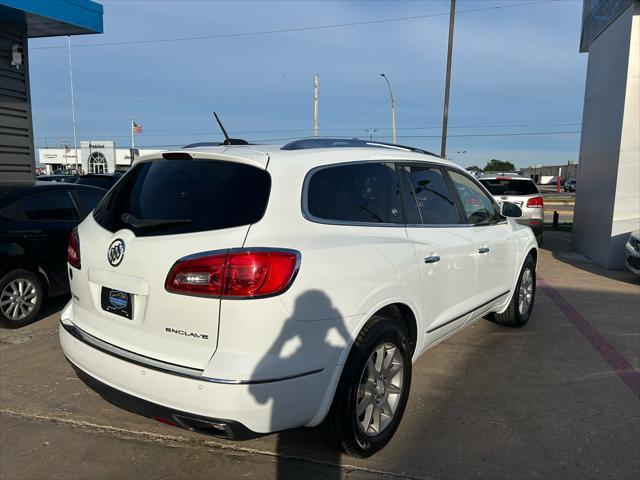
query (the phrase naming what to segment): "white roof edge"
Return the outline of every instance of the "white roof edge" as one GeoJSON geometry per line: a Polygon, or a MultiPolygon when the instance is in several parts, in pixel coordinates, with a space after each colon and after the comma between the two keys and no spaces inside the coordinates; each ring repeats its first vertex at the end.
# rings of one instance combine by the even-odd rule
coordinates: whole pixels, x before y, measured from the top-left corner
{"type": "Polygon", "coordinates": [[[251,148],[245,148],[248,146],[221,146],[219,147],[199,147],[184,149],[167,150],[139,157],[134,163],[162,158],[163,154],[174,153],[185,153],[197,159],[226,160],[253,165],[264,169],[268,163],[269,153],[251,148]]]}

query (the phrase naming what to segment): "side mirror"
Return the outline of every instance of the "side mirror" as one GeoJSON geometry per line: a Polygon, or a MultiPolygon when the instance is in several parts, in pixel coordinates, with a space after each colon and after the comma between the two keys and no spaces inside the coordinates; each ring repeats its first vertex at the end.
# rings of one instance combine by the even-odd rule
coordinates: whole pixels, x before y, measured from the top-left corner
{"type": "Polygon", "coordinates": [[[501,212],[504,216],[512,218],[518,218],[522,217],[523,213],[521,208],[517,205],[513,203],[509,202],[504,202],[501,206],[501,212]]]}

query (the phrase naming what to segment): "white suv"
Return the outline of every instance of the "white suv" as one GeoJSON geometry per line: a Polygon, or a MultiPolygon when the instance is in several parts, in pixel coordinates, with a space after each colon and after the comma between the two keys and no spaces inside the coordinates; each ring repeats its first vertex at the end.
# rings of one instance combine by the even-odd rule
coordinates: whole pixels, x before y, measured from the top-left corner
{"type": "Polygon", "coordinates": [[[387,444],[398,426],[409,394],[412,363],[427,349],[485,315],[499,324],[516,327],[526,324],[534,304],[537,246],[531,230],[502,215],[521,215],[520,207],[506,202],[501,212],[489,193],[461,168],[438,157],[402,148],[357,141],[306,140],[283,146],[236,146],[187,149],[139,159],[70,237],[68,257],[72,299],[62,313],[60,335],[62,349],[82,379],[115,404],[161,421],[208,434],[240,438],[302,426],[323,425],[331,440],[348,454],[367,457],[387,444]]]}
{"type": "Polygon", "coordinates": [[[500,206],[504,201],[514,203],[522,209],[523,215],[518,219],[518,223],[531,227],[537,239],[539,245],[542,245],[544,225],[544,202],[543,197],[535,183],[532,179],[516,174],[508,174],[488,175],[484,174],[478,178],[480,182],[494,197],[500,206]]]}

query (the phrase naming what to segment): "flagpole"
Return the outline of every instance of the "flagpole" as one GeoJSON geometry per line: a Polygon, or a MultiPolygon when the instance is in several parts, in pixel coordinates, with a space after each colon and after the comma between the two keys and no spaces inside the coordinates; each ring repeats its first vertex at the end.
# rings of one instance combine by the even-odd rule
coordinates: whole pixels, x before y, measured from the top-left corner
{"type": "MultiPolygon", "coordinates": [[[[70,36],[68,36],[68,50],[69,72],[70,87],[71,97],[72,121],[73,135],[74,142],[75,164],[76,173],[78,173],[78,156],[77,141],[76,124],[75,105],[75,101],[73,79],[72,66],[71,47],[70,36]]],[[[68,168],[67,164],[67,160],[65,158],[65,168],[68,168]]]]}
{"type": "Polygon", "coordinates": [[[134,122],[132,114],[130,117],[130,122],[131,140],[131,149],[133,149],[135,148],[134,135],[134,122]]]}

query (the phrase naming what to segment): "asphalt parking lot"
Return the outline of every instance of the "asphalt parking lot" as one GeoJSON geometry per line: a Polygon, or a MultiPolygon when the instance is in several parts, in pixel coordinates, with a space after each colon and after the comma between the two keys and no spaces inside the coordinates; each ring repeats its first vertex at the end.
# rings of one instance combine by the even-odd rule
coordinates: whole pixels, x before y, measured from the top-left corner
{"type": "Polygon", "coordinates": [[[468,478],[603,478],[640,479],[640,278],[626,271],[607,271],[570,250],[570,234],[548,230],[541,253],[537,299],[533,317],[526,327],[513,331],[483,320],[425,353],[415,365],[411,395],[402,424],[392,442],[376,456],[363,460],[337,455],[325,447],[317,430],[301,429],[243,442],[232,442],[194,434],[116,409],[82,384],[63,357],[57,341],[57,325],[64,298],[50,302],[46,318],[21,330],[0,329],[0,479],[202,478],[213,479],[258,478],[352,479],[369,478],[457,479],[468,478]]]}

